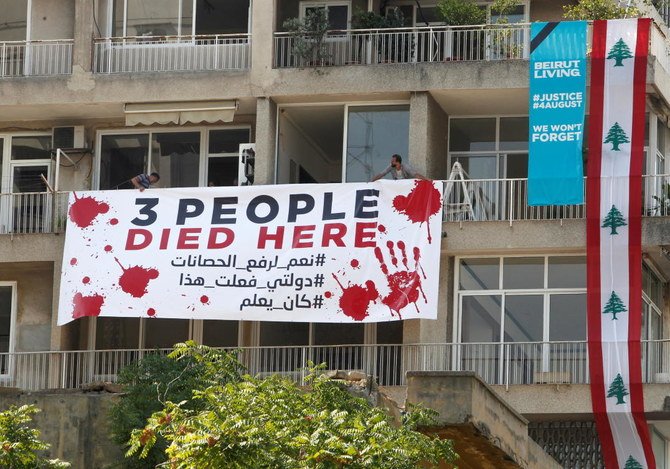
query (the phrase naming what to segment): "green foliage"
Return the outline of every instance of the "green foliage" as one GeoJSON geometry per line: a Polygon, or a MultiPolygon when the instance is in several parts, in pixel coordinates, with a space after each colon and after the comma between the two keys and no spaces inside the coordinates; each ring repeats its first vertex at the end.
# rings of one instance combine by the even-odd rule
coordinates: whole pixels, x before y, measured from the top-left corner
{"type": "Polygon", "coordinates": [[[30,426],[33,415],[40,411],[35,405],[24,405],[20,407],[12,406],[7,410],[0,413],[0,467],[12,469],[53,469],[70,467],[69,463],[54,459],[49,460],[39,455],[51,446],[39,439],[40,432],[30,426]]]}
{"type": "Polygon", "coordinates": [[[578,0],[577,5],[563,5],[564,18],[572,20],[587,20],[614,19],[636,17],[640,15],[640,10],[633,6],[621,6],[617,0],[578,0]]]}
{"type": "Polygon", "coordinates": [[[352,16],[352,27],[355,29],[374,29],[397,28],[401,28],[405,26],[405,19],[400,9],[396,8],[389,9],[386,15],[384,16],[372,11],[365,11],[359,8],[358,7],[352,16]]]}
{"type": "MultiPolygon", "coordinates": [[[[152,353],[132,364],[125,367],[119,372],[118,382],[124,386],[125,394],[117,401],[110,411],[110,427],[113,440],[120,445],[126,445],[133,430],[144,426],[151,415],[163,408],[165,401],[182,402],[185,409],[195,409],[202,401],[189,400],[194,389],[203,389],[211,384],[230,381],[239,377],[240,365],[233,355],[212,349],[204,349],[191,342],[184,344],[177,344],[173,353],[169,356],[152,353]]],[[[125,461],[127,468],[153,468],[157,464],[165,461],[164,451],[167,444],[162,437],[154,442],[154,447],[142,458],[134,457],[125,461]]]]}
{"type": "Polygon", "coordinates": [[[439,0],[437,7],[440,15],[447,25],[474,25],[485,24],[487,17],[486,10],[478,5],[474,0],[439,0]]]}
{"type": "Polygon", "coordinates": [[[292,52],[299,60],[301,65],[323,65],[329,56],[325,43],[329,28],[329,23],[325,8],[315,8],[308,11],[303,19],[295,18],[286,20],[283,24],[283,28],[290,32],[292,40],[292,52]]]}
{"type": "MultiPolygon", "coordinates": [[[[336,468],[340,467],[363,468],[393,467],[398,469],[435,466],[441,461],[453,462],[456,458],[452,442],[431,437],[417,431],[417,426],[431,424],[435,413],[421,408],[412,409],[403,422],[397,424],[381,409],[372,406],[363,399],[353,397],[339,384],[320,373],[319,367],[312,367],[308,379],[310,389],[301,389],[294,383],[279,376],[260,379],[245,375],[236,380],[214,384],[194,391],[193,400],[199,403],[189,407],[186,402],[167,402],[163,409],[153,414],[144,427],[133,430],[128,455],[148,456],[162,437],[170,444],[165,451],[171,467],[183,469],[246,468],[336,468]]],[[[202,356],[182,348],[182,358],[188,356],[199,362],[202,356]]]]}

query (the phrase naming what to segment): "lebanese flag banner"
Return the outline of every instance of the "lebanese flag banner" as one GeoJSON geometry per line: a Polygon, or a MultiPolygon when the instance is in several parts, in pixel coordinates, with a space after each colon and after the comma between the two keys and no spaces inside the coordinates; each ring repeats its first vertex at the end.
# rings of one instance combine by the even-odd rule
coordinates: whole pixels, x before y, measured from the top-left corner
{"type": "Polygon", "coordinates": [[[628,19],[624,20],[594,21],[591,77],[589,147],[587,189],[587,293],[588,339],[592,404],[606,468],[656,468],[644,413],[640,344],[641,324],[641,182],[645,121],[645,93],[650,19],[628,19]]]}

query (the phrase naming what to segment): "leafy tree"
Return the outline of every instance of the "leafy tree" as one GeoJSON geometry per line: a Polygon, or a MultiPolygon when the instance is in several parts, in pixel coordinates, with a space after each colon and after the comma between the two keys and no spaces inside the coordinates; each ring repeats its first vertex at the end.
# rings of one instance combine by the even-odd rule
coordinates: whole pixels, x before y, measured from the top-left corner
{"type": "Polygon", "coordinates": [[[612,148],[613,151],[620,151],[619,145],[623,143],[629,143],[630,141],[626,135],[625,132],[619,124],[616,121],[613,126],[609,130],[604,143],[612,143],[613,147],[612,148]]]}
{"type": "Polygon", "coordinates": [[[484,24],[486,21],[486,10],[478,5],[474,0],[440,0],[437,5],[438,12],[447,25],[473,25],[484,24]]]}
{"type": "Polygon", "coordinates": [[[619,1],[615,0],[578,0],[576,5],[563,5],[564,16],[566,19],[577,20],[615,19],[629,17],[636,17],[640,15],[640,11],[636,7],[628,6],[621,6],[619,1]]]}
{"type": "Polygon", "coordinates": [[[33,415],[40,411],[35,405],[24,405],[20,407],[12,406],[7,410],[0,413],[0,467],[12,469],[53,469],[70,467],[69,463],[56,459],[47,459],[39,454],[51,446],[39,439],[40,431],[30,427],[33,415]]]}
{"type": "Polygon", "coordinates": [[[635,459],[630,455],[625,464],[624,469],[643,469],[643,466],[635,459]]]}
{"type": "MultiPolygon", "coordinates": [[[[184,409],[196,408],[201,401],[189,400],[194,389],[202,389],[215,382],[226,382],[239,377],[235,367],[240,365],[228,355],[214,350],[208,350],[206,358],[198,362],[188,357],[178,361],[157,353],[150,353],[135,363],[125,367],[119,372],[118,381],[124,388],[124,393],[110,410],[110,426],[112,438],[117,444],[125,446],[130,438],[132,431],[145,425],[148,418],[154,413],[162,409],[166,401],[180,402],[184,401],[184,409]],[[230,367],[214,365],[219,359],[231,363],[230,367]],[[228,374],[217,374],[222,371],[228,374]]],[[[154,446],[143,458],[133,457],[125,460],[125,468],[152,468],[166,460],[164,451],[167,445],[165,439],[159,438],[154,446]]]]}
{"type": "Polygon", "coordinates": [[[625,404],[624,397],[625,396],[629,395],[625,387],[621,374],[617,374],[615,378],[609,388],[607,396],[608,398],[613,397],[617,397],[617,405],[621,404],[625,404]]]}
{"type": "Polygon", "coordinates": [[[315,8],[308,11],[303,19],[295,18],[288,19],[283,23],[283,27],[290,32],[292,40],[292,52],[300,61],[300,65],[323,65],[329,57],[326,45],[326,39],[330,25],[325,8],[315,8]]]}
{"type": "Polygon", "coordinates": [[[632,58],[633,56],[630,51],[630,50],[625,42],[621,37],[612,47],[610,51],[608,52],[607,59],[615,59],[615,67],[623,66],[623,60],[625,59],[632,58]]]}
{"type": "MultiPolygon", "coordinates": [[[[345,466],[353,468],[372,468],[387,467],[412,469],[427,464],[437,465],[440,461],[453,462],[456,458],[451,441],[428,436],[416,430],[421,425],[433,423],[434,412],[415,407],[398,426],[382,409],[371,406],[366,400],[354,397],[336,382],[319,373],[318,367],[313,367],[308,380],[310,389],[302,389],[289,380],[276,375],[265,379],[259,379],[246,375],[226,383],[214,384],[203,390],[195,390],[192,398],[200,404],[189,410],[185,402],[177,403],[168,402],[163,409],[152,416],[145,427],[135,430],[132,435],[129,455],[147,456],[160,437],[170,442],[166,450],[171,467],[184,469],[245,468],[336,468],[345,466]]],[[[191,358],[199,362],[207,348],[179,345],[172,356],[178,359],[191,358]]],[[[231,364],[220,362],[216,365],[230,368],[231,364]]]]}
{"type": "Polygon", "coordinates": [[[601,227],[605,228],[607,227],[611,228],[610,234],[613,235],[618,234],[616,228],[627,225],[623,216],[619,210],[613,204],[612,207],[604,219],[601,227]]]}
{"type": "Polygon", "coordinates": [[[612,291],[611,295],[603,311],[603,314],[613,314],[612,320],[617,320],[616,314],[627,311],[626,307],[618,295],[613,291],[612,291]]]}

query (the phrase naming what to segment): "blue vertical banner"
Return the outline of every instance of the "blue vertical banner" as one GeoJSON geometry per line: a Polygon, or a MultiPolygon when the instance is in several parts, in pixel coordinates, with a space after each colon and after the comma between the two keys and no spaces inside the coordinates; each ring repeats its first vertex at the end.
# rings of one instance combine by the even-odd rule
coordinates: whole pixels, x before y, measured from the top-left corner
{"type": "Polygon", "coordinates": [[[587,21],[567,21],[563,22],[540,22],[531,24],[529,116],[529,147],[528,204],[532,206],[583,204],[584,200],[582,149],[586,99],[586,59],[587,21]]]}

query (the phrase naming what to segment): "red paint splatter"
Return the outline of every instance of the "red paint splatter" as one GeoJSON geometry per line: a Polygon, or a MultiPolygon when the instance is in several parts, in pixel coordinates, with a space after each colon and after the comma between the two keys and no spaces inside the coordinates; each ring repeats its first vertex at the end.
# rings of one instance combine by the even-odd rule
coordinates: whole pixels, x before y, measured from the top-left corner
{"type": "Polygon", "coordinates": [[[442,205],[441,197],[439,192],[435,187],[433,182],[429,180],[415,180],[414,187],[407,196],[400,195],[395,197],[393,201],[393,206],[396,211],[406,215],[409,221],[421,224],[426,223],[429,243],[433,240],[430,231],[429,221],[430,217],[438,213],[442,205]]]}
{"type": "Polygon", "coordinates": [[[386,233],[386,228],[385,226],[380,224],[377,228],[380,233],[386,233]]]}
{"type": "Polygon", "coordinates": [[[370,303],[375,301],[380,296],[374,283],[369,280],[365,282],[365,287],[355,284],[345,288],[334,274],[332,274],[334,278],[342,289],[342,294],[339,300],[339,305],[344,314],[357,321],[361,321],[369,315],[368,310],[370,303]]]}
{"type": "Polygon", "coordinates": [[[106,203],[98,201],[92,197],[88,196],[79,199],[74,193],[75,201],[70,208],[69,215],[70,220],[75,223],[78,227],[83,228],[90,226],[98,215],[106,213],[109,211],[109,205],[106,203]]]}
{"type": "Polygon", "coordinates": [[[109,222],[110,225],[117,225],[119,221],[118,220],[117,218],[112,218],[109,222]]]}
{"type": "MultiPolygon", "coordinates": [[[[413,269],[410,269],[406,252],[406,247],[404,241],[398,241],[397,246],[401,254],[402,270],[391,273],[384,259],[380,248],[376,247],[374,251],[383,273],[386,277],[387,282],[390,292],[381,300],[383,304],[387,305],[391,311],[396,313],[401,320],[400,311],[412,302],[418,311],[418,306],[416,305],[420,293],[426,303],[427,299],[421,285],[421,278],[427,278],[419,263],[420,259],[420,251],[418,247],[413,247],[413,258],[414,262],[413,269]],[[418,273],[421,269],[421,275],[418,273]]],[[[398,260],[396,256],[393,242],[389,241],[387,245],[393,266],[398,267],[398,260]]]]}
{"type": "Polygon", "coordinates": [[[360,264],[358,260],[356,259],[352,259],[350,263],[351,267],[356,269],[360,267],[360,264]]]}
{"type": "Polygon", "coordinates": [[[156,314],[156,310],[153,308],[149,308],[147,311],[147,315],[151,317],[155,316],[156,314]]]}
{"type": "Polygon", "coordinates": [[[204,295],[200,297],[200,302],[204,304],[209,304],[209,300],[208,296],[204,295]]]}
{"type": "Polygon", "coordinates": [[[105,251],[107,252],[111,252],[112,250],[112,246],[110,245],[106,245],[104,248],[105,251]]]}
{"type": "Polygon", "coordinates": [[[330,291],[326,291],[324,294],[324,295],[326,298],[330,298],[332,297],[332,293],[330,291]]]}
{"type": "Polygon", "coordinates": [[[139,266],[133,266],[125,269],[116,257],[115,259],[123,271],[123,273],[119,279],[118,283],[122,290],[134,297],[139,298],[146,294],[149,281],[155,279],[159,276],[158,270],[151,268],[146,268],[139,266]]]}
{"type": "Polygon", "coordinates": [[[104,303],[104,297],[97,294],[90,296],[84,296],[80,293],[76,293],[73,298],[72,303],[73,307],[73,311],[72,315],[74,319],[89,316],[100,316],[101,308],[104,303]]]}
{"type": "Polygon", "coordinates": [[[70,265],[72,266],[76,265],[78,261],[77,260],[76,258],[72,258],[70,261],[70,265]]]}
{"type": "Polygon", "coordinates": [[[90,277],[86,276],[84,278],[83,276],[82,283],[84,284],[88,284],[90,281],[90,277]]]}

